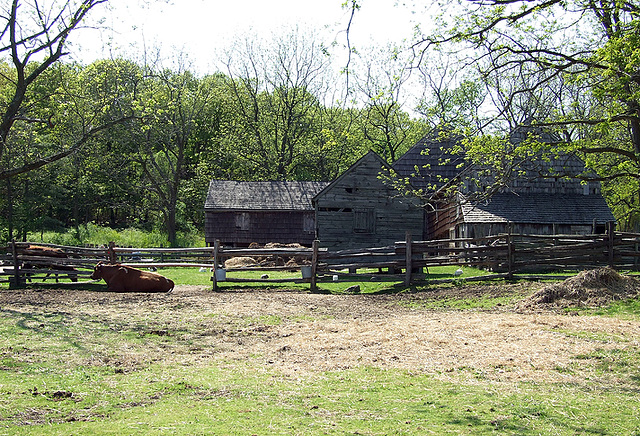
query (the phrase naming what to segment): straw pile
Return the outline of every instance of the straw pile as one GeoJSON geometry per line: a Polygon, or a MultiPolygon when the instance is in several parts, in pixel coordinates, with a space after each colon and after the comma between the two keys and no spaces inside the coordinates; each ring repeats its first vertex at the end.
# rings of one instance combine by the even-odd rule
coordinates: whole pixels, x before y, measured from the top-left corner
{"type": "Polygon", "coordinates": [[[640,293],[640,281],[634,278],[622,275],[609,267],[585,271],[560,283],[551,284],[539,290],[524,300],[518,305],[518,309],[529,310],[538,308],[545,309],[579,307],[600,307],[605,306],[613,301],[638,297],[640,293]]]}

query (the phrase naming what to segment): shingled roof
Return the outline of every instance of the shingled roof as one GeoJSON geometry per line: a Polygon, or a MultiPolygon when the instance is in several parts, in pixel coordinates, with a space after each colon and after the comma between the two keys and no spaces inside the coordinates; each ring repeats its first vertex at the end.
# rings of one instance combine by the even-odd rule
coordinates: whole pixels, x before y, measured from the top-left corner
{"type": "MultiPolygon", "coordinates": [[[[402,177],[408,177],[414,187],[429,191],[440,187],[446,182],[462,176],[466,171],[472,169],[465,160],[464,153],[454,153],[453,149],[464,139],[459,136],[446,136],[435,133],[420,140],[392,165],[395,171],[402,177]]],[[[555,193],[561,194],[570,192],[578,194],[584,191],[582,183],[576,176],[585,173],[585,165],[579,158],[572,154],[561,153],[557,155],[533,160],[521,163],[514,173],[514,177],[509,183],[508,190],[513,192],[526,193],[537,192],[550,194],[555,193]]],[[[516,130],[509,138],[513,144],[526,138],[525,130],[516,130]]],[[[541,140],[549,142],[553,139],[550,135],[541,135],[541,140]]],[[[483,176],[483,182],[490,185],[492,181],[483,176]]],[[[467,175],[471,177],[477,173],[473,172],[467,175]]]]}
{"type": "Polygon", "coordinates": [[[457,145],[462,138],[457,136],[441,137],[433,135],[422,138],[392,165],[393,169],[402,177],[408,177],[412,185],[418,189],[429,190],[441,187],[447,180],[451,180],[460,175],[464,161],[464,155],[452,153],[453,147],[457,145]]]}
{"type": "Polygon", "coordinates": [[[326,186],[328,182],[285,181],[250,182],[211,180],[204,210],[290,210],[313,211],[312,198],[326,186]]]}
{"type": "Polygon", "coordinates": [[[526,194],[506,193],[496,193],[486,202],[475,204],[467,202],[462,202],[463,222],[468,223],[496,223],[500,222],[565,224],[572,225],[591,225],[594,219],[599,223],[611,222],[615,220],[603,197],[599,195],[582,195],[578,194],[552,195],[541,193],[526,194]]]}

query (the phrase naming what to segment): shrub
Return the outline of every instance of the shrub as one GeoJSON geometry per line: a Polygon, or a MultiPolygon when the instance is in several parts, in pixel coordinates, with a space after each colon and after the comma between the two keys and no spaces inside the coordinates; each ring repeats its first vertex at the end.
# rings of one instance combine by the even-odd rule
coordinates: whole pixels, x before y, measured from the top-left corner
{"type": "MultiPolygon", "coordinates": [[[[158,230],[146,231],[136,228],[130,228],[119,230],[108,227],[103,227],[90,223],[61,232],[55,232],[51,231],[39,233],[30,233],[28,239],[32,242],[40,242],[71,246],[92,245],[106,245],[113,240],[118,246],[147,248],[168,246],[166,235],[158,230]]],[[[179,232],[176,245],[183,247],[205,246],[204,236],[192,228],[189,232],[179,232]]]]}

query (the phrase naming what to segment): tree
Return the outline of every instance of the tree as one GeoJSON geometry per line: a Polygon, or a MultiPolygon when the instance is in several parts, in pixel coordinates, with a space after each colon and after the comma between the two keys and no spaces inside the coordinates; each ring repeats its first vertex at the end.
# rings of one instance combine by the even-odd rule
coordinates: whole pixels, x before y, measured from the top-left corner
{"type": "Polygon", "coordinates": [[[640,192],[637,188],[640,175],[640,4],[632,0],[477,0],[471,0],[443,5],[435,32],[419,37],[412,46],[418,64],[426,64],[434,48],[446,52],[458,61],[462,70],[475,69],[486,86],[494,107],[487,112],[493,116],[483,132],[491,135],[477,138],[476,146],[465,150],[480,165],[486,157],[495,158],[490,151],[496,148],[496,138],[500,136],[505,156],[522,153],[515,161],[558,151],[579,153],[595,172],[578,175],[585,180],[598,180],[608,184],[623,184],[632,189],[618,189],[618,193],[626,192],[626,204],[640,211],[640,192]],[[556,132],[559,140],[554,142],[528,141],[516,149],[510,148],[507,132],[517,125],[527,125],[556,132]]]}
{"type": "Polygon", "coordinates": [[[249,177],[256,179],[286,180],[295,177],[305,159],[311,139],[316,136],[315,125],[322,113],[327,80],[325,76],[328,65],[327,51],[315,40],[313,35],[306,35],[298,28],[285,37],[277,37],[268,45],[256,43],[254,38],[249,38],[234,45],[226,57],[226,67],[230,79],[229,84],[236,116],[234,122],[228,126],[228,132],[237,156],[251,168],[249,177]]]}
{"type": "Polygon", "coordinates": [[[403,101],[407,99],[404,90],[410,77],[410,62],[399,48],[388,47],[382,50],[366,50],[367,55],[360,55],[358,59],[362,65],[353,75],[353,80],[356,91],[356,100],[361,100],[364,105],[361,126],[368,147],[374,150],[389,162],[393,162],[427,132],[415,123],[403,108],[403,101]]]}
{"type": "MultiPolygon", "coordinates": [[[[139,118],[142,114],[144,79],[144,69],[133,62],[121,59],[97,61],[80,69],[75,76],[77,91],[85,96],[82,100],[76,99],[64,108],[66,122],[78,124],[100,124],[101,120],[120,119],[120,122],[94,135],[89,139],[83,152],[70,156],[71,161],[57,166],[67,169],[69,179],[77,181],[69,188],[70,201],[82,204],[84,211],[74,213],[74,218],[66,222],[76,224],[90,220],[116,227],[123,224],[139,223],[144,220],[146,208],[143,192],[139,188],[139,168],[131,164],[136,142],[135,132],[139,129],[139,118]],[[127,114],[136,113],[135,117],[127,118],[127,114]]],[[[73,133],[77,128],[69,126],[61,130],[73,133]]]]}
{"type": "MultiPolygon", "coordinates": [[[[38,134],[46,134],[67,115],[51,107],[59,99],[69,102],[74,99],[83,99],[84,95],[68,94],[63,87],[52,88],[46,97],[51,103],[48,111],[42,111],[42,95],[34,96],[33,90],[58,61],[65,56],[70,35],[81,27],[83,21],[91,11],[103,4],[108,0],[57,0],[49,3],[13,1],[6,3],[1,12],[0,54],[8,62],[2,65],[3,97],[0,106],[0,180],[5,179],[34,170],[75,153],[83,147],[92,136],[131,116],[105,120],[95,123],[96,119],[88,116],[63,141],[54,144],[44,153],[28,153],[29,144],[18,144],[19,138],[14,137],[13,133],[17,125],[28,126],[38,134]],[[23,145],[27,147],[27,152],[19,162],[14,161],[15,149],[23,145]]],[[[106,106],[114,101],[102,101],[106,106]]]]}
{"type": "MultiPolygon", "coordinates": [[[[131,125],[122,124],[97,132],[87,138],[82,153],[73,153],[66,159],[58,159],[36,170],[16,175],[3,181],[7,203],[3,206],[10,238],[15,220],[17,229],[23,236],[25,230],[46,229],[57,222],[68,227],[95,220],[117,224],[116,214],[118,210],[131,216],[139,215],[126,210],[125,204],[136,205],[139,201],[139,191],[132,188],[129,150],[112,147],[115,136],[123,136],[129,132],[131,125]],[[19,213],[21,209],[33,211],[28,219],[20,218],[19,213]]],[[[137,104],[135,94],[141,78],[141,71],[134,63],[118,60],[96,62],[85,67],[74,64],[58,63],[43,73],[30,89],[30,113],[46,119],[50,113],[59,114],[51,126],[42,126],[37,123],[16,123],[12,129],[11,144],[4,156],[3,166],[21,167],[50,154],[57,144],[72,143],[85,126],[104,124],[113,119],[124,118],[135,110],[137,104]]],[[[7,87],[0,87],[0,91],[6,91],[7,87]]]]}
{"type": "Polygon", "coordinates": [[[422,95],[417,106],[416,111],[422,115],[432,130],[464,132],[481,132],[486,121],[481,109],[487,95],[485,86],[479,77],[465,69],[453,69],[453,61],[442,56],[436,52],[429,61],[418,65],[419,81],[422,86],[422,95]]]}
{"type": "MultiPolygon", "coordinates": [[[[162,70],[157,72],[151,72],[145,80],[144,101],[144,114],[136,140],[133,145],[135,149],[133,157],[142,172],[142,188],[149,194],[152,207],[163,215],[169,243],[175,246],[178,227],[178,214],[183,205],[181,198],[183,194],[183,182],[190,176],[198,175],[197,169],[198,157],[206,150],[210,136],[216,134],[216,127],[222,122],[219,118],[223,112],[221,100],[218,91],[223,87],[223,76],[213,76],[199,79],[187,71],[162,70]]],[[[199,210],[204,202],[205,185],[199,185],[201,192],[199,210]]]]}

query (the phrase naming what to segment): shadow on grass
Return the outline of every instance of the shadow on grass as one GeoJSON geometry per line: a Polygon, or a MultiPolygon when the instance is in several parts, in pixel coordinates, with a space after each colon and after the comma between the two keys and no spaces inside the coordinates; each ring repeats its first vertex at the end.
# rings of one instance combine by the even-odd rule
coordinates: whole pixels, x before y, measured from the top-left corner
{"type": "Polygon", "coordinates": [[[39,282],[31,283],[23,284],[19,286],[11,286],[10,290],[22,289],[39,290],[37,289],[49,290],[54,289],[77,290],[100,292],[107,292],[107,287],[105,282],[61,282],[55,283],[39,282]]]}

